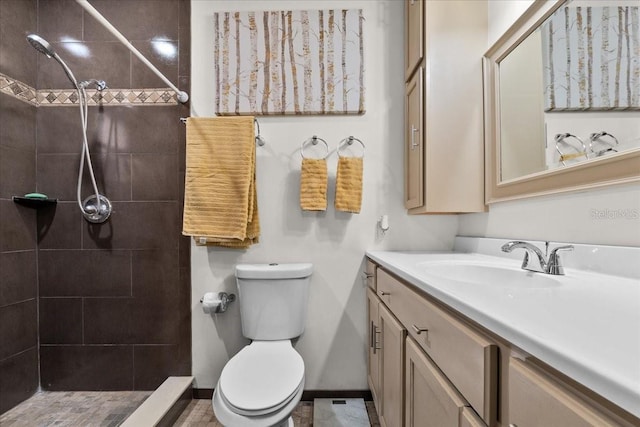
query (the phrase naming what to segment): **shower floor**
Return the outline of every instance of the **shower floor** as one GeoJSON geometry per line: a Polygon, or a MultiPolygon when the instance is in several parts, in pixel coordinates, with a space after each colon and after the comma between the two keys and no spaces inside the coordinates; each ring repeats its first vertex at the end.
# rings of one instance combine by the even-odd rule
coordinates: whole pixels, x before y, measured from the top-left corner
{"type": "Polygon", "coordinates": [[[91,426],[100,427],[114,427],[119,425],[153,392],[149,391],[128,391],[106,392],[38,392],[33,396],[0,416],[0,427],[29,427],[60,426],[87,427],[91,426]]]}

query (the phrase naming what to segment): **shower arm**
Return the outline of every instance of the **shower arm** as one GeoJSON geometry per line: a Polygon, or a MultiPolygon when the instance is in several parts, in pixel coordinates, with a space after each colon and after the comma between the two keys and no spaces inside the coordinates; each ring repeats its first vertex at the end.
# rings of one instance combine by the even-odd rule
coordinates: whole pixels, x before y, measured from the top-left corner
{"type": "Polygon", "coordinates": [[[185,92],[180,90],[165,76],[143,55],[105,18],[90,4],[88,0],[77,0],[75,1],[107,29],[135,55],[152,71],[170,87],[177,95],[177,100],[181,103],[186,103],[190,96],[185,92]]]}

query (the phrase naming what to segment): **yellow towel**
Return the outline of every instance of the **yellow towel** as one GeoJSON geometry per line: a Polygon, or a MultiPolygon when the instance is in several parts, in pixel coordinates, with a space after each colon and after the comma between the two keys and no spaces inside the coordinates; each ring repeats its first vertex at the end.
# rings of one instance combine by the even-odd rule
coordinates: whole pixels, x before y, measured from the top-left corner
{"type": "Polygon", "coordinates": [[[187,126],[185,193],[183,224],[183,235],[194,236],[197,245],[212,245],[236,248],[245,248],[258,241],[259,225],[255,179],[255,143],[253,117],[188,118],[187,126]]]}
{"type": "Polygon", "coordinates": [[[300,199],[300,205],[303,210],[314,211],[325,211],[327,204],[327,165],[325,159],[321,159],[303,158],[301,170],[300,199]]]}
{"type": "Polygon", "coordinates": [[[337,172],[336,183],[335,206],[336,210],[355,213],[359,213],[361,208],[362,194],[363,157],[339,157],[337,172]]]}

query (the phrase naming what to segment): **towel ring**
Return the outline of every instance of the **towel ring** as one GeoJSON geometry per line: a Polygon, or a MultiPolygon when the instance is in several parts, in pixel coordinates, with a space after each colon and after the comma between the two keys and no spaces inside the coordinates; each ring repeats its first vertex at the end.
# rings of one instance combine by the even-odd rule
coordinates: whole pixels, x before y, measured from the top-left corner
{"type": "MultiPolygon", "coordinates": [[[[338,144],[337,152],[339,157],[348,157],[346,156],[342,156],[340,150],[346,148],[345,145],[350,146],[352,145],[354,141],[358,142],[362,147],[362,155],[358,157],[363,159],[365,151],[365,146],[363,142],[359,139],[352,136],[349,136],[349,137],[342,139],[338,144]]],[[[353,157],[357,157],[359,156],[355,156],[353,157]]]]}
{"type": "Polygon", "coordinates": [[[326,149],[326,153],[325,156],[320,158],[321,159],[326,159],[329,154],[329,147],[327,143],[324,139],[320,138],[315,135],[312,136],[312,137],[302,142],[300,150],[302,158],[308,158],[310,157],[305,157],[304,152],[305,145],[309,142],[313,145],[317,145],[319,141],[323,143],[326,149]]]}
{"type": "Polygon", "coordinates": [[[258,145],[259,146],[264,146],[266,142],[260,133],[260,126],[258,121],[255,117],[254,120],[254,126],[257,128],[256,132],[255,141],[258,145]]]}
{"type": "Polygon", "coordinates": [[[593,150],[593,146],[595,142],[600,140],[600,142],[615,146],[619,144],[617,138],[611,134],[605,131],[600,131],[602,132],[592,133],[590,136],[589,151],[595,155],[596,157],[600,157],[608,152],[617,152],[618,150],[612,147],[609,147],[605,149],[597,151],[597,152],[593,150]],[[601,140],[602,137],[609,137],[612,141],[606,140],[601,140]],[[610,143],[613,141],[614,144],[610,143]]]}
{"type": "Polygon", "coordinates": [[[575,135],[568,133],[564,133],[562,134],[556,134],[554,139],[556,143],[555,147],[560,156],[559,160],[563,166],[566,166],[565,160],[571,160],[583,156],[588,159],[586,146],[582,139],[575,135]],[[577,140],[580,144],[582,148],[582,151],[577,151],[576,153],[568,154],[563,153],[560,149],[559,146],[560,143],[564,143],[570,147],[576,149],[566,141],[564,140],[569,138],[573,138],[577,140]]]}

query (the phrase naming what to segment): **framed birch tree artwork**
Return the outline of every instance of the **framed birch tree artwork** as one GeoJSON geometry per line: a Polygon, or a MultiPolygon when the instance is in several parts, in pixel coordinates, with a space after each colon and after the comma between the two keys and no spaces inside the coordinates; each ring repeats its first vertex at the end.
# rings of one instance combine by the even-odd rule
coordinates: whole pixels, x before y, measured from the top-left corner
{"type": "Polygon", "coordinates": [[[545,90],[545,111],[617,110],[640,110],[640,6],[611,6],[570,6],[559,9],[543,26],[543,70],[545,90]]]}
{"type": "Polygon", "coordinates": [[[215,39],[214,44],[216,99],[216,115],[282,115],[361,114],[365,112],[364,96],[363,15],[362,10],[301,10],[295,11],[223,12],[214,14],[215,39]]]}

